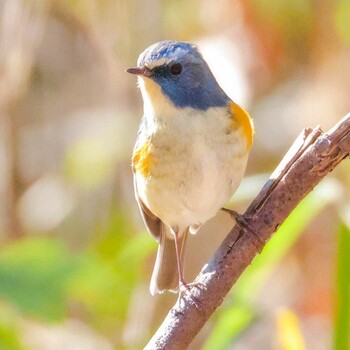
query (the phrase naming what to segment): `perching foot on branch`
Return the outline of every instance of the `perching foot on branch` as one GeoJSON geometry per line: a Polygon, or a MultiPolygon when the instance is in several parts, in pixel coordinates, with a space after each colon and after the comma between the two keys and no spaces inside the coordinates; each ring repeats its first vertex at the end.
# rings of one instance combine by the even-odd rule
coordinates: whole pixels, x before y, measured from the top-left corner
{"type": "MultiPolygon", "coordinates": [[[[256,232],[251,228],[250,227],[248,222],[245,217],[241,214],[234,210],[229,209],[225,208],[220,209],[224,212],[229,214],[235,221],[238,226],[248,235],[251,242],[256,248],[260,254],[260,252],[261,252],[265,244],[265,243],[261,238],[257,232],[256,232]]],[[[239,235],[234,243],[235,244],[237,240],[241,238],[242,235],[239,235]]]]}

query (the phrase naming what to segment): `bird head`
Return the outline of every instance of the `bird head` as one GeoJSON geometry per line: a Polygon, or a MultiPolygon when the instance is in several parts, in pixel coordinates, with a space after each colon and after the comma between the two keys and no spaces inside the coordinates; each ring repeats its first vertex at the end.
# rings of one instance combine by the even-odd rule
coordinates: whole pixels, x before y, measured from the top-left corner
{"type": "Polygon", "coordinates": [[[168,41],[161,41],[147,48],[138,58],[137,67],[128,69],[127,72],[139,76],[139,83],[145,104],[148,103],[156,110],[170,108],[184,108],[189,107],[195,109],[204,111],[212,107],[221,107],[226,105],[229,99],[220,87],[198,49],[195,45],[186,42],[168,41]]]}

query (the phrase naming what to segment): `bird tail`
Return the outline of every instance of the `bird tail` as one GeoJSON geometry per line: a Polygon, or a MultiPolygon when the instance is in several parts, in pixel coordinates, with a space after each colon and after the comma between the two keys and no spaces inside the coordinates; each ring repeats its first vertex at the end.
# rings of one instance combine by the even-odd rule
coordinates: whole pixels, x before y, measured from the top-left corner
{"type": "MultiPolygon", "coordinates": [[[[179,280],[178,273],[175,244],[174,239],[170,238],[168,233],[166,231],[165,225],[163,225],[163,229],[160,235],[160,240],[158,248],[156,260],[150,284],[150,290],[151,294],[162,293],[167,290],[173,292],[177,292],[179,280]]],[[[179,238],[180,256],[181,266],[183,267],[186,240],[188,233],[187,229],[179,238]]]]}

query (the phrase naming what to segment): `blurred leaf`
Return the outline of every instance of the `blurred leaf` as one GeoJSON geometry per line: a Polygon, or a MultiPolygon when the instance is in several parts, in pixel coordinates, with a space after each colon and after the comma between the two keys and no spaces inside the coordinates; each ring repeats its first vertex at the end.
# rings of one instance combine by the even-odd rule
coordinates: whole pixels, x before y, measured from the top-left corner
{"type": "Polygon", "coordinates": [[[18,327],[17,326],[18,322],[18,318],[16,314],[15,310],[8,305],[4,303],[0,302],[0,307],[1,311],[0,316],[0,350],[25,350],[21,343],[19,337],[18,327]]]}
{"type": "Polygon", "coordinates": [[[350,19],[350,1],[348,0],[338,0],[337,2],[335,14],[334,13],[335,26],[337,30],[337,32],[340,37],[344,42],[345,43],[350,43],[350,25],[349,27],[350,19]]]}
{"type": "Polygon", "coordinates": [[[216,323],[215,327],[206,343],[203,348],[203,350],[213,350],[211,349],[222,350],[227,349],[227,344],[232,340],[232,334],[239,334],[253,321],[254,315],[252,308],[249,306],[241,304],[235,304],[226,311],[219,319],[216,323]]]}
{"type": "Polygon", "coordinates": [[[97,240],[93,242],[89,250],[80,257],[79,267],[70,282],[70,292],[73,299],[83,304],[99,324],[100,327],[103,322],[105,329],[109,326],[114,328],[116,321],[121,323],[124,319],[127,312],[132,291],[136,284],[140,282],[143,270],[142,264],[147,256],[155,250],[156,246],[151,238],[148,234],[141,234],[131,235],[135,230],[128,219],[128,215],[122,211],[114,209],[108,221],[108,226],[99,228],[98,231],[101,231],[97,240]]]}
{"type": "Polygon", "coordinates": [[[140,264],[144,259],[148,255],[154,250],[154,245],[151,239],[146,235],[137,235],[128,241],[125,248],[120,253],[116,255],[114,260],[107,260],[100,256],[94,252],[88,252],[81,257],[79,267],[70,282],[70,292],[74,299],[84,304],[92,312],[100,317],[108,319],[113,316],[122,321],[128,308],[128,302],[135,284],[139,282],[140,264]]]}
{"type": "Polygon", "coordinates": [[[141,262],[156,249],[156,245],[148,233],[135,234],[135,228],[131,225],[128,213],[122,210],[116,209],[111,215],[109,221],[109,225],[104,231],[103,237],[94,245],[94,249],[102,259],[106,260],[110,266],[114,267],[117,277],[122,279],[125,286],[132,288],[139,278],[140,267],[139,267],[141,262]]]}
{"type": "Polygon", "coordinates": [[[112,266],[107,262],[102,259],[95,253],[91,252],[87,252],[80,257],[78,267],[69,282],[68,287],[70,298],[78,305],[83,305],[96,323],[100,323],[104,319],[115,318],[115,321],[121,320],[123,315],[124,309],[127,308],[127,304],[120,294],[121,285],[114,273],[112,266]]]}
{"type": "Polygon", "coordinates": [[[1,323],[0,325],[0,350],[20,350],[24,349],[21,344],[20,342],[15,328],[10,328],[4,327],[1,323]]]}
{"type": "Polygon", "coordinates": [[[154,241],[146,231],[140,234],[139,234],[129,241],[125,246],[118,260],[123,265],[132,263],[133,264],[139,264],[149,255],[156,250],[157,246],[154,241]]]}
{"type": "Polygon", "coordinates": [[[335,318],[334,341],[334,349],[337,350],[350,349],[350,276],[349,272],[350,266],[350,228],[344,223],[342,223],[339,229],[338,236],[337,268],[337,276],[336,287],[337,287],[335,299],[336,304],[335,309],[335,318]]]}
{"type": "MultiPolygon", "coordinates": [[[[232,291],[232,304],[220,312],[216,321],[216,327],[208,339],[207,344],[214,344],[218,339],[218,334],[221,334],[221,339],[234,340],[243,329],[225,327],[227,324],[224,320],[230,317],[236,319],[243,325],[245,320],[253,320],[253,317],[249,315],[250,311],[248,311],[248,315],[242,317],[242,309],[253,303],[264,283],[273,270],[279,263],[282,258],[297,240],[308,225],[320,212],[325,206],[339,197],[339,185],[337,181],[330,179],[325,180],[299,204],[271,239],[265,246],[261,254],[255,257],[254,261],[243,273],[235,285],[232,291]]],[[[250,322],[246,322],[247,327],[250,322]]]]}
{"type": "Polygon", "coordinates": [[[115,161],[114,157],[115,151],[113,144],[109,139],[95,137],[97,138],[89,138],[81,140],[72,145],[67,151],[67,155],[65,165],[65,173],[67,177],[81,186],[89,188],[99,185],[105,181],[115,168],[115,161]]]}
{"type": "Polygon", "coordinates": [[[279,0],[272,1],[266,0],[251,0],[257,12],[266,20],[286,33],[290,33],[294,28],[294,32],[301,34],[310,29],[312,21],[310,21],[312,13],[312,8],[309,0],[295,0],[291,1],[279,0]]]}
{"type": "Polygon", "coordinates": [[[194,37],[202,35],[205,28],[201,22],[200,17],[201,12],[200,9],[200,1],[172,0],[168,0],[163,8],[164,13],[163,16],[163,20],[166,25],[165,27],[166,31],[164,36],[170,35],[177,38],[188,38],[189,32],[190,32],[192,37],[194,37]],[[181,16],[177,15],[181,12],[181,16]]]}
{"type": "Polygon", "coordinates": [[[60,319],[64,316],[65,306],[65,283],[74,266],[72,259],[64,245],[56,240],[43,239],[29,239],[15,242],[3,249],[0,254],[0,298],[10,300],[15,304],[24,312],[31,315],[43,318],[47,320],[56,320],[60,319]]]}
{"type": "Polygon", "coordinates": [[[303,337],[300,329],[298,317],[289,309],[283,309],[278,312],[277,316],[277,320],[279,337],[283,350],[305,350],[305,345],[303,337]]]}

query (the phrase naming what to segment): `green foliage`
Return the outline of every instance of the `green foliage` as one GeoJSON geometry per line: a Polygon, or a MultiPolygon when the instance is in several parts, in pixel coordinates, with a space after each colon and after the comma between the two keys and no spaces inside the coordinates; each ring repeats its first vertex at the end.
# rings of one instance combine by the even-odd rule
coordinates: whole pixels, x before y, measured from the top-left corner
{"type": "Polygon", "coordinates": [[[114,209],[108,221],[108,227],[99,229],[98,238],[91,245],[85,253],[80,256],[77,268],[69,283],[69,289],[70,297],[77,303],[82,305],[87,310],[91,317],[91,321],[96,323],[98,327],[115,329],[116,322],[122,323],[125,319],[133,289],[134,289],[136,284],[140,282],[142,271],[142,263],[149,254],[154,250],[156,246],[151,238],[146,234],[141,234],[131,235],[135,230],[130,224],[127,214],[114,209]]]}
{"type": "MultiPolygon", "coordinates": [[[[126,214],[115,210],[108,221],[108,228],[100,227],[96,238],[86,250],[74,256],[59,240],[43,238],[33,238],[14,242],[3,249],[0,254],[0,298],[15,305],[25,315],[35,317],[43,321],[56,321],[63,320],[67,312],[67,306],[72,302],[82,307],[97,327],[115,327],[116,322],[122,323],[127,312],[132,291],[137,283],[142,279],[142,263],[145,259],[156,247],[152,239],[146,234],[132,235],[133,229],[126,214]]],[[[0,332],[7,332],[0,324],[0,332]]]]}
{"type": "Polygon", "coordinates": [[[197,0],[193,1],[179,0],[181,1],[168,0],[167,5],[163,7],[164,11],[164,27],[165,31],[170,33],[174,38],[178,38],[178,40],[183,40],[180,38],[188,39],[188,33],[190,27],[191,34],[192,38],[201,33],[206,29],[201,25],[200,16],[200,1],[197,0]],[[181,17],[177,16],[180,11],[182,13],[181,17]]]}
{"type": "Polygon", "coordinates": [[[1,311],[0,316],[0,350],[25,350],[21,343],[19,339],[17,325],[18,320],[18,316],[15,309],[6,304],[7,303],[0,302],[0,307],[1,311]]]}
{"type": "Polygon", "coordinates": [[[88,188],[92,188],[105,182],[115,168],[115,159],[114,155],[115,151],[114,144],[107,139],[102,137],[98,138],[82,139],[74,144],[68,149],[65,164],[65,173],[68,178],[80,186],[88,188]]]}
{"type": "Polygon", "coordinates": [[[254,313],[253,309],[250,305],[246,305],[237,303],[221,311],[219,316],[215,323],[215,328],[211,335],[206,342],[202,350],[222,349],[226,349],[228,344],[232,341],[232,339],[235,335],[239,335],[245,329],[250,325],[254,318],[254,313]]]}
{"type": "Polygon", "coordinates": [[[335,322],[334,345],[335,350],[350,349],[350,276],[349,272],[350,264],[350,229],[344,222],[340,226],[338,233],[338,243],[337,266],[337,273],[335,305],[335,322]]]}
{"type": "Polygon", "coordinates": [[[337,183],[333,181],[328,180],[319,185],[316,189],[303,200],[287,219],[266,245],[260,255],[255,258],[252,264],[244,272],[234,287],[229,302],[223,310],[216,314],[215,327],[204,348],[206,350],[213,349],[212,345],[215,344],[215,349],[226,349],[229,342],[235,340],[244,329],[254,320],[255,316],[253,304],[258,295],[259,291],[272,271],[280,262],[283,257],[293,245],[305,229],[327,204],[334,200],[337,192],[337,183]]]}
{"type": "Polygon", "coordinates": [[[4,248],[0,254],[0,298],[11,301],[21,310],[27,314],[45,319],[50,321],[62,319],[65,313],[65,296],[64,289],[66,281],[73,269],[73,259],[63,244],[57,241],[43,238],[35,238],[15,242],[4,248]]]}
{"type": "Polygon", "coordinates": [[[335,25],[339,36],[344,42],[344,43],[349,44],[350,42],[350,25],[349,27],[350,19],[350,1],[348,0],[338,0],[337,3],[336,10],[334,14],[335,25]]]}
{"type": "Polygon", "coordinates": [[[312,8],[310,0],[296,0],[292,1],[278,0],[273,1],[265,0],[251,0],[257,13],[270,23],[270,24],[279,29],[286,34],[292,35],[293,30],[294,28],[294,35],[296,34],[300,35],[307,32],[311,28],[312,8]],[[298,26],[298,30],[295,30],[296,26],[298,26]]]}

